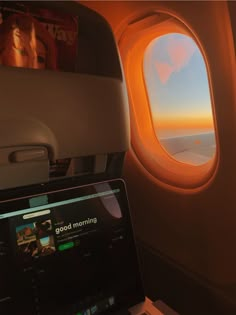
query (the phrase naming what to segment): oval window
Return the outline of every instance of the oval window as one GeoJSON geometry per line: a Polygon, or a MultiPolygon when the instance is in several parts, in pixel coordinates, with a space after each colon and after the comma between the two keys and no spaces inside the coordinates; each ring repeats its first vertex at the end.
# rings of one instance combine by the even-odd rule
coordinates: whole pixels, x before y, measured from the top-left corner
{"type": "Polygon", "coordinates": [[[161,145],[171,157],[180,162],[192,165],[201,165],[207,162],[214,157],[216,150],[216,144],[211,102],[206,66],[200,50],[194,40],[189,36],[177,33],[171,33],[159,37],[153,40],[147,47],[144,54],[143,70],[153,123],[154,130],[158,140],[161,145]]]}

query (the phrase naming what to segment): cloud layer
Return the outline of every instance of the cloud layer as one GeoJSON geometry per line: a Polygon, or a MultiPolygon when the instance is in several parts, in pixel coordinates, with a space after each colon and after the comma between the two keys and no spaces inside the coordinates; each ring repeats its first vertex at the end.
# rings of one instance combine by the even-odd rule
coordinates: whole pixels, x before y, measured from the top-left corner
{"type": "Polygon", "coordinates": [[[180,71],[182,69],[188,64],[196,50],[196,45],[187,38],[178,39],[173,37],[169,37],[167,42],[166,51],[167,49],[166,54],[168,55],[169,59],[169,63],[165,62],[160,62],[157,60],[155,64],[160,80],[163,84],[167,83],[172,73],[180,71]]]}

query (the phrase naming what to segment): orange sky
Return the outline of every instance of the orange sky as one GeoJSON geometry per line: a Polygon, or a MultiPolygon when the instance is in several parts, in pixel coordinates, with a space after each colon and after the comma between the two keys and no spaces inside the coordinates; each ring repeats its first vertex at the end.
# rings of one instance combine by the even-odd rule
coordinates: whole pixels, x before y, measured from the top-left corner
{"type": "Polygon", "coordinates": [[[154,126],[156,130],[161,129],[173,129],[198,129],[196,128],[203,129],[214,129],[214,126],[213,122],[212,117],[202,116],[204,117],[187,117],[167,118],[154,118],[154,126]]]}

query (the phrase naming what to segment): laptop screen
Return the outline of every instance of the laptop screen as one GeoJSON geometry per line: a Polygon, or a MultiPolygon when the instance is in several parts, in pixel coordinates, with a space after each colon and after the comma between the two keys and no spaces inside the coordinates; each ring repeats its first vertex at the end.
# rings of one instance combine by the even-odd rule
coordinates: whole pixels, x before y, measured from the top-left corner
{"type": "Polygon", "coordinates": [[[108,314],[118,310],[127,308],[140,302],[144,299],[132,229],[125,187],[122,179],[92,184],[4,202],[0,202],[0,314],[9,315],[17,314],[32,315],[73,315],[108,314]]]}

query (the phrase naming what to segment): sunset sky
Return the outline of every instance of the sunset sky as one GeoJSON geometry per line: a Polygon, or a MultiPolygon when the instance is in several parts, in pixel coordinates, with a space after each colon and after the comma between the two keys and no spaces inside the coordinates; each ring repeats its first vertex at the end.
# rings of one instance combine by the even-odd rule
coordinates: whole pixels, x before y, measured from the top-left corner
{"type": "Polygon", "coordinates": [[[152,110],[154,124],[158,135],[161,138],[182,135],[188,135],[213,131],[213,125],[211,105],[208,80],[204,61],[200,51],[194,41],[189,37],[185,35],[172,33],[160,37],[151,42],[146,51],[144,57],[144,75],[147,85],[147,90],[152,110]]]}

